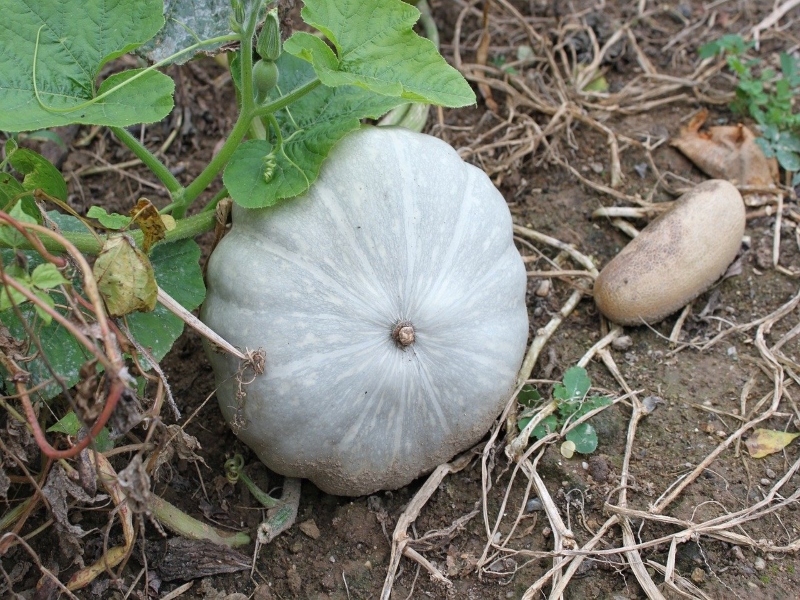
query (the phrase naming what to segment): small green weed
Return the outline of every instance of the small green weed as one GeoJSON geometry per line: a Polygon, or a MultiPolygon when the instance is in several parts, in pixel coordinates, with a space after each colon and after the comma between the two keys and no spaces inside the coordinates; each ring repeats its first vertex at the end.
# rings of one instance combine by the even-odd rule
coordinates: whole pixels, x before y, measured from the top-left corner
{"type": "MultiPolygon", "coordinates": [[[[539,440],[551,432],[560,430],[564,425],[577,419],[597,408],[611,404],[611,400],[605,396],[586,397],[592,383],[584,368],[575,366],[566,371],[560,384],[556,384],[553,389],[553,397],[557,404],[556,412],[544,418],[533,430],[531,435],[539,440]]],[[[596,430],[588,421],[570,430],[566,435],[566,440],[574,445],[574,451],[584,454],[590,454],[597,448],[598,442],[596,430]]],[[[519,417],[518,424],[521,431],[529,423],[535,410],[540,407],[542,398],[538,391],[533,386],[525,385],[518,396],[518,402],[525,408],[519,417]]]]}
{"type": "Polygon", "coordinates": [[[758,69],[762,61],[758,58],[746,58],[746,54],[753,46],[753,42],[746,42],[740,35],[730,34],[700,47],[698,51],[701,58],[707,58],[720,54],[725,55],[728,66],[738,77],[735,99],[730,108],[735,112],[751,116],[758,124],[762,137],[756,140],[768,158],[775,157],[780,165],[788,172],[793,174],[792,186],[800,185],[800,114],[794,112],[794,97],[800,90],[800,60],[786,53],[780,53],[780,74],[769,68],[758,69]]]}

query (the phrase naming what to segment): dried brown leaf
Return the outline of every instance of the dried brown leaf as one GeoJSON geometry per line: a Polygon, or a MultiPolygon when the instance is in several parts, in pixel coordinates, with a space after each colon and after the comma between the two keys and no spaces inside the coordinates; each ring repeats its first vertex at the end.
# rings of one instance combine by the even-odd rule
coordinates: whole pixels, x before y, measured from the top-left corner
{"type": "Polygon", "coordinates": [[[3,465],[2,456],[2,452],[0,452],[0,498],[6,499],[11,482],[4,470],[3,465]]]}
{"type": "Polygon", "coordinates": [[[148,543],[147,547],[149,556],[157,555],[151,559],[156,568],[164,581],[171,581],[176,579],[187,580],[224,573],[230,573],[250,569],[250,559],[240,553],[225,546],[212,543],[207,541],[193,540],[177,537],[167,541],[165,551],[158,557],[164,546],[161,542],[156,544],[148,543]]]}
{"type": "Polygon", "coordinates": [[[150,482],[150,478],[146,471],[140,454],[136,454],[125,468],[117,473],[117,482],[119,486],[124,492],[127,501],[133,512],[138,513],[145,513],[149,512],[150,482]]]}
{"type": "Polygon", "coordinates": [[[725,179],[737,185],[756,186],[764,186],[773,185],[778,178],[776,159],[767,159],[757,143],[755,134],[743,124],[711,127],[706,131],[699,131],[708,116],[708,110],[703,110],[691,120],[687,126],[682,129],[679,136],[670,141],[671,145],[677,148],[700,169],[712,178],[725,179]]]}
{"type": "Polygon", "coordinates": [[[167,229],[167,225],[162,218],[155,206],[147,198],[140,198],[135,206],[129,213],[130,215],[143,232],[144,236],[142,248],[146,254],[154,244],[165,237],[167,229]]]}
{"type": "Polygon", "coordinates": [[[72,524],[69,520],[67,501],[68,497],[78,501],[90,504],[107,499],[106,495],[99,495],[91,497],[76,483],[69,478],[60,465],[55,465],[49,473],[46,484],[42,489],[42,493],[49,503],[61,549],[65,556],[73,559],[83,568],[82,554],[83,548],[79,539],[88,533],[79,526],[72,524]]]}
{"type": "Polygon", "coordinates": [[[6,425],[6,431],[3,440],[6,446],[8,453],[13,455],[23,463],[28,463],[31,457],[38,456],[38,447],[33,437],[22,422],[8,418],[6,425]]]}
{"type": "Polygon", "coordinates": [[[163,446],[160,450],[155,462],[154,471],[156,478],[158,478],[160,469],[165,465],[170,463],[177,452],[178,458],[191,462],[198,462],[208,467],[203,458],[195,452],[201,450],[201,446],[197,438],[187,433],[177,424],[166,426],[163,438],[163,446]]]}
{"type": "Polygon", "coordinates": [[[93,424],[101,413],[103,408],[103,404],[97,402],[96,395],[98,376],[96,369],[97,361],[95,358],[81,365],[79,372],[79,380],[75,387],[75,393],[73,397],[75,402],[76,413],[84,423],[93,424]]]}

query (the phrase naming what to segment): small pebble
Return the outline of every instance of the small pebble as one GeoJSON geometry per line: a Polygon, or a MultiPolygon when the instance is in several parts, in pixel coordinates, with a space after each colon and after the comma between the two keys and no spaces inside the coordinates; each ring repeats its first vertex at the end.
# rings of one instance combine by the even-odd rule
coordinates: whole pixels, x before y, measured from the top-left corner
{"type": "Polygon", "coordinates": [[[336,562],[336,558],[335,557],[331,555],[329,558],[329,560],[331,563],[335,563],[336,562]]]}
{"type": "Polygon", "coordinates": [[[550,279],[542,279],[537,286],[534,294],[538,297],[545,297],[549,295],[551,288],[552,284],[550,279]]]}
{"type": "Polygon", "coordinates": [[[776,472],[769,468],[768,467],[765,471],[766,476],[770,478],[770,479],[774,479],[776,476],[776,472]]]}
{"type": "Polygon", "coordinates": [[[612,348],[616,350],[623,351],[629,349],[633,344],[632,337],[625,335],[615,338],[611,343],[612,348]]]}
{"type": "Polygon", "coordinates": [[[771,484],[771,480],[767,478],[762,478],[761,480],[760,478],[760,483],[765,486],[767,486],[771,484]]]}
{"type": "Polygon", "coordinates": [[[548,527],[545,527],[542,531],[542,533],[543,537],[547,538],[552,534],[552,530],[548,527]]]}
{"type": "Polygon", "coordinates": [[[745,557],[740,547],[738,546],[734,546],[731,548],[731,552],[736,560],[744,562],[745,561],[745,557]]]}
{"type": "Polygon", "coordinates": [[[588,470],[589,466],[588,462],[584,461],[580,463],[583,470],[588,470]]]}
{"type": "Polygon", "coordinates": [[[533,498],[528,501],[526,505],[526,512],[532,512],[539,511],[543,510],[543,504],[539,498],[533,498]]]}
{"type": "Polygon", "coordinates": [[[664,404],[664,400],[658,396],[647,396],[643,401],[643,406],[647,413],[648,414],[652,413],[656,409],[659,404],[664,404]]]}
{"type": "Polygon", "coordinates": [[[753,565],[754,567],[757,571],[763,571],[766,567],[766,561],[761,557],[757,557],[754,561],[753,565]]]}
{"type": "Polygon", "coordinates": [[[501,542],[502,538],[500,532],[496,532],[493,537],[491,541],[495,544],[499,544],[501,542]]]}
{"type": "Polygon", "coordinates": [[[315,540],[319,539],[320,535],[320,531],[318,527],[313,519],[308,520],[303,522],[299,525],[299,529],[306,535],[311,538],[315,540]]]}
{"type": "Polygon", "coordinates": [[[696,567],[693,571],[691,575],[692,581],[698,584],[703,583],[706,575],[704,570],[700,567],[696,567]]]}

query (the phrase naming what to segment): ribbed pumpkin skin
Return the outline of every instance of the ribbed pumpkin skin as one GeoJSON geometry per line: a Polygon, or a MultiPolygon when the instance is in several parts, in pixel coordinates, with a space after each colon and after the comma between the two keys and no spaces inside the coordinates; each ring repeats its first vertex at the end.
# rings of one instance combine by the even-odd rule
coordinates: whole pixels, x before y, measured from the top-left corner
{"type": "MultiPolygon", "coordinates": [[[[365,128],[340,141],[322,167],[319,178],[306,195],[263,210],[234,209],[232,229],[215,250],[208,263],[208,293],[201,319],[237,347],[266,350],[266,372],[246,387],[245,416],[249,424],[236,433],[272,470],[288,476],[308,478],[327,493],[352,496],[401,487],[478,441],[485,434],[511,394],[527,341],[526,271],[512,240],[512,223],[505,200],[482,171],[463,162],[449,145],[436,138],[399,129],[365,128]],[[390,337],[396,322],[411,321],[415,330],[415,343],[403,349],[390,337]]],[[[230,423],[236,406],[234,377],[239,361],[219,353],[209,352],[219,388],[217,393],[224,416],[230,423]]]]}

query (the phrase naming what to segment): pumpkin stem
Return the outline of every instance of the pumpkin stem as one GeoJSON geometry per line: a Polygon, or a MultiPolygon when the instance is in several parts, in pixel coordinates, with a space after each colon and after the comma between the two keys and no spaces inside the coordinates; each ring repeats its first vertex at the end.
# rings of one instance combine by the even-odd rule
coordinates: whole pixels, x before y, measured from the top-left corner
{"type": "Polygon", "coordinates": [[[414,343],[415,339],[415,331],[411,321],[400,321],[393,328],[391,336],[392,338],[400,348],[404,348],[414,343]]]}

